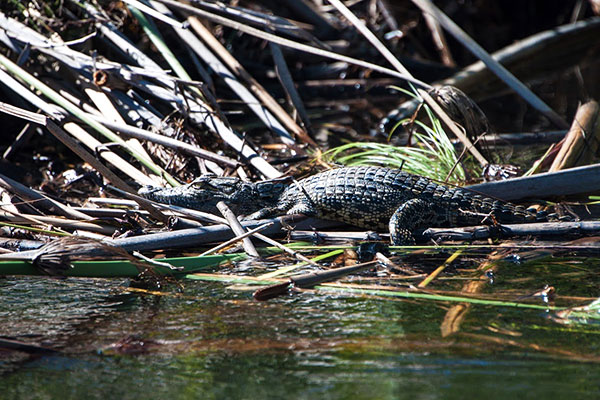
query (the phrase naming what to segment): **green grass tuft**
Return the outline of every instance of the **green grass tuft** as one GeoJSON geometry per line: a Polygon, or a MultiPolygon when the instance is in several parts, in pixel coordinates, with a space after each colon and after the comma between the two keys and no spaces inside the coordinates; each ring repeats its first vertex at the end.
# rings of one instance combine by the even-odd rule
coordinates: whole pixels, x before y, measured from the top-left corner
{"type": "MultiPolygon", "coordinates": [[[[446,134],[440,122],[427,105],[423,103],[422,107],[428,117],[429,125],[417,120],[413,121],[417,128],[413,134],[415,142],[414,147],[399,147],[388,144],[371,142],[363,143],[358,142],[350,143],[329,150],[325,154],[331,161],[349,166],[368,165],[376,165],[402,169],[408,172],[428,177],[440,181],[447,181],[453,183],[459,183],[465,181],[465,172],[462,165],[458,163],[458,156],[453,145],[446,134]]],[[[410,123],[410,119],[404,119],[393,128],[392,132],[403,124],[410,123]]],[[[403,92],[420,99],[418,95],[399,88],[395,88],[403,92]]]]}

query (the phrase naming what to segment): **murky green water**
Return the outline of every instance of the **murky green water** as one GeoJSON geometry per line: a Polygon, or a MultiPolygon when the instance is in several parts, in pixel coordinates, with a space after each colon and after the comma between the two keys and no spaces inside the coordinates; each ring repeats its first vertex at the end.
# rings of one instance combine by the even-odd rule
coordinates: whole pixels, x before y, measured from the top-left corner
{"type": "MultiPolygon", "coordinates": [[[[262,303],[253,300],[247,291],[228,290],[223,283],[185,280],[181,297],[172,285],[166,297],[126,292],[127,280],[53,279],[12,277],[0,280],[0,335],[61,350],[59,354],[34,356],[12,352],[0,352],[0,399],[104,398],[147,399],[212,398],[390,399],[469,398],[597,398],[600,394],[600,325],[591,323],[583,326],[564,325],[552,319],[553,312],[492,306],[472,305],[458,334],[442,339],[439,327],[452,303],[334,295],[322,293],[298,293],[262,303]]],[[[600,263],[596,259],[572,258],[503,265],[486,293],[514,293],[514,300],[547,284],[554,286],[560,296],[598,296],[600,263]]],[[[439,281],[437,288],[458,289],[464,281],[439,281]]]]}

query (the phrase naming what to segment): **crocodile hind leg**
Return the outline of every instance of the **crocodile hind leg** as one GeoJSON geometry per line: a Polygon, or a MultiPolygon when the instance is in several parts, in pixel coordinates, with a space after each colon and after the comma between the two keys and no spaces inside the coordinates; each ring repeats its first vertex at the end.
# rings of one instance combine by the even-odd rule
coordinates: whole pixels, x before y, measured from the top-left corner
{"type": "Polygon", "coordinates": [[[410,199],[400,206],[394,213],[390,219],[389,224],[389,229],[391,237],[391,243],[394,245],[411,245],[415,243],[415,239],[413,233],[417,228],[428,226],[431,222],[435,220],[437,216],[431,203],[421,199],[410,199]]]}

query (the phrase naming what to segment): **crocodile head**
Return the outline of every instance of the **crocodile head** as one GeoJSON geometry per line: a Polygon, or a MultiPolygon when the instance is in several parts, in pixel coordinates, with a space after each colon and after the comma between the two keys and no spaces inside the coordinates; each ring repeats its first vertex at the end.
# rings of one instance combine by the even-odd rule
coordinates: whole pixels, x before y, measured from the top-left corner
{"type": "Polygon", "coordinates": [[[262,208],[274,206],[286,186],[283,179],[278,179],[256,183],[247,182],[235,177],[217,177],[213,175],[203,175],[186,185],[173,188],[160,188],[149,186],[142,187],[138,193],[144,197],[157,202],[180,206],[206,212],[217,212],[216,205],[219,201],[224,201],[236,213],[246,215],[257,211],[262,208]]]}

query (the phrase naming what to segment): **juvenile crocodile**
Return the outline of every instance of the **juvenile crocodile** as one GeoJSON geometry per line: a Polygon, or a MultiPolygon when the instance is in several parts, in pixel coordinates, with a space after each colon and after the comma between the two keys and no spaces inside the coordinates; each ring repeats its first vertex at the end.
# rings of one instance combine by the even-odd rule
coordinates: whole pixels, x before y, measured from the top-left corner
{"type": "Polygon", "coordinates": [[[355,226],[376,230],[389,229],[392,243],[397,245],[414,243],[414,232],[430,227],[450,227],[476,225],[484,223],[517,223],[543,220],[543,216],[527,211],[524,207],[485,197],[461,188],[454,188],[436,183],[430,179],[398,170],[379,167],[346,167],[322,172],[298,181],[287,178],[251,183],[235,178],[223,178],[203,176],[187,185],[170,189],[143,187],[139,193],[150,200],[205,211],[214,211],[217,202],[223,200],[237,213],[250,214],[246,219],[257,219],[287,214],[301,214],[348,223],[355,226]]]}

